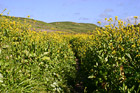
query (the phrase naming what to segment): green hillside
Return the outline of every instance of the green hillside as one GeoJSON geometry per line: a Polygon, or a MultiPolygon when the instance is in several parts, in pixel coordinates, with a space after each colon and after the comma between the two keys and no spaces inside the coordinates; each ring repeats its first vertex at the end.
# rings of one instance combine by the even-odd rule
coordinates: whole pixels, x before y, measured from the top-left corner
{"type": "Polygon", "coordinates": [[[0,16],[0,20],[3,20],[3,18],[1,17],[5,17],[11,20],[17,21],[21,21],[19,22],[24,23],[25,19],[27,24],[28,23],[32,25],[32,28],[35,28],[36,31],[46,31],[50,32],[55,31],[59,31],[72,32],[77,32],[75,33],[79,32],[78,33],[84,32],[82,33],[91,32],[97,27],[98,27],[97,25],[93,24],[86,23],[82,23],[68,22],[69,21],[65,22],[57,22],[47,23],[42,21],[26,18],[16,17],[2,16],[0,16]]]}
{"type": "Polygon", "coordinates": [[[64,31],[67,30],[65,31],[78,32],[92,32],[97,26],[95,24],[83,23],[67,22],[54,22],[49,24],[53,25],[56,29],[59,29],[63,31],[64,31]]]}

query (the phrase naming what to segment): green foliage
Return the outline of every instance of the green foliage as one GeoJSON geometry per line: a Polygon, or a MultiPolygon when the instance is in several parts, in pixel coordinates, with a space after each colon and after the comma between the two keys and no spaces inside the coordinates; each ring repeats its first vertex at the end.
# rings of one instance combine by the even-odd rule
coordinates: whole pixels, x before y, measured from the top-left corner
{"type": "MultiPolygon", "coordinates": [[[[83,92],[87,93],[98,92],[108,92],[112,93],[117,92],[139,93],[140,89],[140,33],[139,26],[130,25],[124,28],[124,25],[122,21],[118,21],[118,26],[111,24],[106,26],[102,28],[97,28],[93,33],[79,34],[49,33],[45,32],[39,32],[33,31],[29,23],[31,23],[36,20],[28,19],[26,20],[23,18],[18,19],[14,17],[0,16],[0,92],[30,92],[28,93],[37,92],[53,92],[51,93],[60,92],[64,92],[68,93],[72,91],[77,83],[83,84],[83,92]],[[76,71],[75,67],[79,64],[80,68],[76,71]],[[76,65],[75,59],[79,61],[76,65]]],[[[69,22],[59,22],[55,23],[51,23],[50,25],[57,26],[61,29],[71,29],[71,31],[78,29],[82,31],[81,28],[83,29],[84,25],[89,26],[86,24],[80,24],[69,22]],[[69,26],[65,25],[68,24],[69,26]]],[[[37,21],[34,26],[40,29],[40,24],[45,27],[47,23],[37,21]]],[[[108,22],[112,22],[111,17],[108,22]]],[[[117,20],[117,17],[114,19],[117,20]]],[[[91,24],[89,27],[93,25],[91,24]]],[[[100,24],[102,23],[98,22],[100,24]]]]}
{"type": "Polygon", "coordinates": [[[140,76],[139,78],[140,66],[140,42],[139,31],[137,27],[133,27],[130,29],[131,28],[127,29],[116,30],[107,28],[103,29],[99,28],[98,30],[97,28],[97,33],[94,33],[94,35],[90,35],[86,36],[87,35],[81,35],[77,36],[70,40],[71,45],[72,43],[73,52],[74,50],[76,56],[80,59],[81,63],[81,67],[79,79],[81,79],[81,80],[86,88],[87,92],[91,93],[94,92],[109,92],[113,93],[120,92],[126,93],[124,92],[132,93],[130,92],[138,93],[140,88],[140,76]]]}
{"type": "Polygon", "coordinates": [[[55,37],[48,34],[46,36],[42,34],[39,38],[37,38],[38,34],[38,33],[33,32],[28,32],[28,28],[23,29],[26,30],[21,32],[15,30],[14,31],[8,29],[8,27],[4,26],[4,28],[0,29],[0,81],[0,92],[18,92],[16,93],[25,92],[30,92],[28,93],[35,92],[44,92],[42,91],[51,92],[68,92],[72,89],[70,84],[73,82],[71,82],[75,77],[75,68],[74,64],[75,62],[75,58],[72,51],[68,45],[69,43],[64,40],[55,37]],[[61,40],[61,42],[58,41],[61,40]]]}

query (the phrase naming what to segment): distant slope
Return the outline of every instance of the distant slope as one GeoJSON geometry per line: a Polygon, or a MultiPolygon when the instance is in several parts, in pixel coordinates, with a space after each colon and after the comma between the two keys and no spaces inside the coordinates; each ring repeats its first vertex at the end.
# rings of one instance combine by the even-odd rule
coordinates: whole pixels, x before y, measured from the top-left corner
{"type": "Polygon", "coordinates": [[[54,22],[49,24],[53,25],[55,28],[62,30],[63,31],[79,32],[92,32],[97,26],[95,24],[83,23],[67,22],[54,22]]]}
{"type": "MultiPolygon", "coordinates": [[[[58,22],[48,23],[41,21],[36,20],[27,18],[15,17],[3,16],[11,20],[17,21],[21,21],[19,22],[24,23],[25,19],[26,21],[26,22],[32,25],[32,28],[35,28],[36,31],[49,31],[47,32],[55,31],[59,31],[72,32],[79,33],[83,32],[81,33],[92,32],[97,26],[98,28],[98,26],[94,24],[84,23],[67,22],[58,22]]],[[[2,16],[0,16],[0,20],[2,20],[2,16]]]]}

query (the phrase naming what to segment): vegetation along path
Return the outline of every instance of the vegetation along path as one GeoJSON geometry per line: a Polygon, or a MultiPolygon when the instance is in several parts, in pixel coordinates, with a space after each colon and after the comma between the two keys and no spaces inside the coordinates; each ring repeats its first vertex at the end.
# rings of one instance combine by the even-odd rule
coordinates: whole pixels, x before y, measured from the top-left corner
{"type": "MultiPolygon", "coordinates": [[[[17,19],[14,17],[0,16],[0,93],[5,93],[9,92],[16,93],[37,93],[35,92],[44,93],[100,93],[119,93],[140,93],[140,30],[140,24],[135,25],[125,24],[115,16],[115,20],[113,24],[107,25],[104,27],[97,28],[89,34],[87,31],[83,33],[77,33],[78,32],[83,32],[83,30],[79,31],[70,28],[70,32],[56,32],[58,31],[47,33],[45,30],[36,32],[36,29],[41,29],[38,23],[41,23],[42,26],[46,27],[45,23],[42,22],[38,22],[33,25],[38,27],[32,27],[30,24],[36,20],[21,18],[17,19]],[[78,31],[75,33],[70,33],[73,31],[78,31]]],[[[86,25],[68,22],[63,22],[61,23],[52,23],[48,24],[48,27],[54,25],[52,26],[60,25],[56,28],[67,28],[66,23],[72,26],[76,29],[81,29],[75,25],[86,25]]],[[[108,18],[109,22],[113,22],[112,18],[108,18]]],[[[139,17],[135,16],[135,20],[139,17]]],[[[100,22],[97,23],[101,24],[100,22]]]]}

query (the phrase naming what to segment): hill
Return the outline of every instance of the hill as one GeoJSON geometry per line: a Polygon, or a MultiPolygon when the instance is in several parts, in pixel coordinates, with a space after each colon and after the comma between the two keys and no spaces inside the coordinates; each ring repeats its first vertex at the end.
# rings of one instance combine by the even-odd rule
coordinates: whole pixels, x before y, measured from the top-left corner
{"type": "Polygon", "coordinates": [[[88,23],[82,23],[68,22],[69,21],[63,22],[57,22],[47,23],[42,21],[26,18],[16,17],[4,16],[0,16],[0,20],[3,20],[3,17],[5,17],[11,20],[18,21],[19,21],[23,23],[24,23],[25,19],[27,24],[28,23],[32,25],[32,28],[35,28],[36,31],[46,31],[50,32],[55,31],[61,31],[70,32],[79,33],[83,32],[81,33],[91,32],[97,27],[98,27],[97,25],[88,23]]]}

